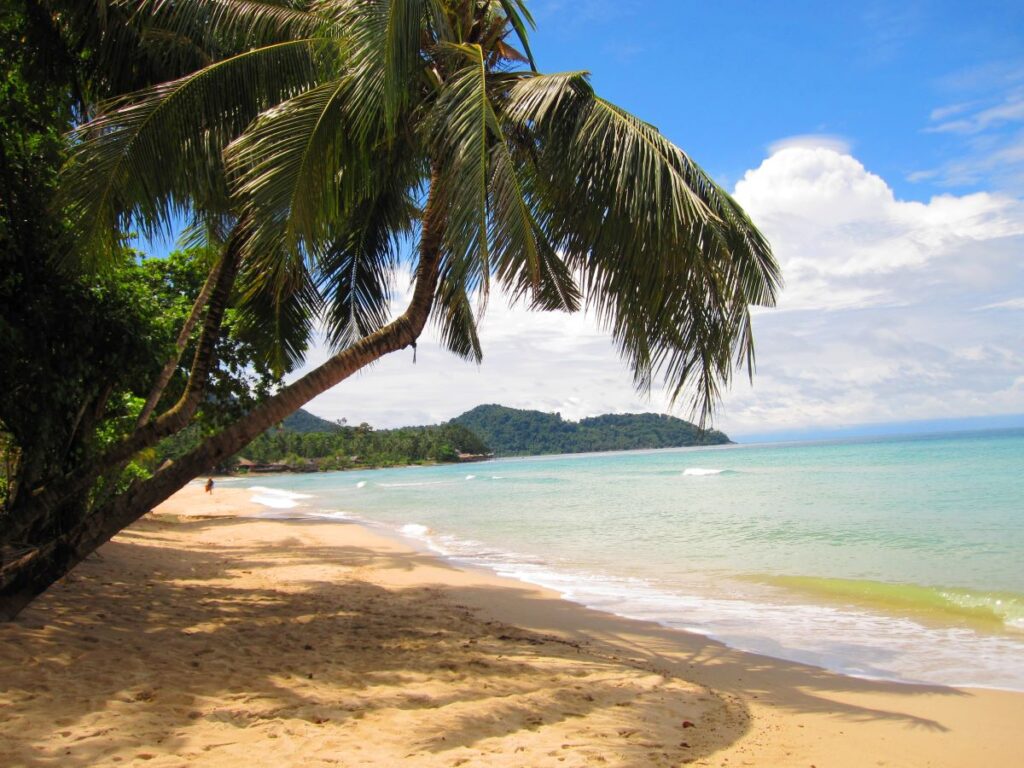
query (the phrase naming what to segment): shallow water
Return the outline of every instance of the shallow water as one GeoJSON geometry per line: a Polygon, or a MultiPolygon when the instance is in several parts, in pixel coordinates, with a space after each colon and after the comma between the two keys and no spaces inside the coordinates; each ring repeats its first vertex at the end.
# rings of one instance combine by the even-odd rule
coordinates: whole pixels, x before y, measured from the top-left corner
{"type": "Polygon", "coordinates": [[[860,675],[911,681],[1024,689],[1024,429],[903,438],[723,447],[512,459],[466,465],[258,478],[257,497],[270,498],[278,509],[295,493],[314,497],[291,500],[328,517],[352,517],[396,530],[453,559],[552,588],[588,606],[704,633],[737,647],[860,675]]]}

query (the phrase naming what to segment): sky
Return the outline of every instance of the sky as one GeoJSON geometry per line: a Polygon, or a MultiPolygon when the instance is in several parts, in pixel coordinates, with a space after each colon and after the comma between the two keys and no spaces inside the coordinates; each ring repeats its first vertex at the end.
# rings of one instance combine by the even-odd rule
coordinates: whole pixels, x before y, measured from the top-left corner
{"type": "MultiPolygon", "coordinates": [[[[755,310],[758,367],[752,385],[742,376],[725,395],[713,423],[738,440],[820,435],[865,424],[948,422],[965,417],[984,417],[986,425],[1019,423],[1024,410],[1024,4],[985,2],[822,3],[818,2],[700,3],[677,0],[534,0],[533,50],[542,72],[588,69],[597,92],[657,126],[737,198],[771,242],[787,283],[776,308],[755,310]]],[[[385,427],[443,421],[483,402],[556,412],[573,419],[609,412],[670,412],[686,418],[686,407],[670,408],[662,390],[638,396],[607,334],[585,315],[530,313],[493,295],[481,331],[485,359],[480,366],[459,361],[428,338],[420,342],[415,364],[410,350],[394,354],[311,402],[307,409],[324,417],[385,427]]],[[[317,347],[301,374],[328,353],[317,347]]]]}

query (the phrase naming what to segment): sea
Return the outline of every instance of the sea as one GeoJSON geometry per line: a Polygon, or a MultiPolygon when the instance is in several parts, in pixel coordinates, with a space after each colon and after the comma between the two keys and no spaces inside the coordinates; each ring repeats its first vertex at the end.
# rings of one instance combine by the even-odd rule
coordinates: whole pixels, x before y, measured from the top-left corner
{"type": "Polygon", "coordinates": [[[705,635],[733,647],[861,677],[919,683],[1024,690],[1024,429],[812,442],[760,444],[503,459],[467,464],[241,478],[233,486],[251,488],[253,499],[278,516],[300,511],[333,520],[354,521],[404,537],[448,560],[555,590],[567,600],[604,611],[705,635]]]}

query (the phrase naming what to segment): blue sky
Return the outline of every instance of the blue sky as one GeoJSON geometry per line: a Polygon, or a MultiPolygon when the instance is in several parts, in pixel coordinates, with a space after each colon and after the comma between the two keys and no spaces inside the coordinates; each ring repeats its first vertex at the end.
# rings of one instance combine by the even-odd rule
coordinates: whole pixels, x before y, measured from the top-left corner
{"type": "MultiPolygon", "coordinates": [[[[759,368],[753,386],[739,382],[725,396],[714,423],[738,438],[812,436],[865,424],[927,422],[982,416],[985,425],[1020,423],[1024,402],[1024,3],[709,3],[627,0],[537,0],[531,4],[539,26],[532,43],[542,71],[588,69],[598,92],[658,126],[736,196],[772,241],[787,283],[777,309],[759,310],[755,317],[759,368]]],[[[419,345],[418,364],[400,352],[313,401],[309,409],[320,415],[387,426],[440,421],[485,401],[558,412],[571,419],[611,411],[666,411],[669,406],[660,390],[647,399],[637,395],[606,334],[588,316],[539,315],[492,300],[482,326],[485,360],[479,368],[451,358],[428,338],[419,345]]],[[[310,355],[311,366],[327,354],[319,348],[310,355]]]]}
{"type": "MultiPolygon", "coordinates": [[[[943,168],[974,153],[977,135],[934,130],[945,121],[932,120],[932,112],[962,105],[971,114],[1000,104],[1015,90],[1024,89],[1024,3],[961,2],[839,3],[811,2],[738,2],[706,3],[666,0],[538,0],[531,4],[539,26],[532,39],[541,70],[586,69],[592,72],[594,86],[607,97],[652,122],[728,188],[761,160],[767,147],[782,139],[803,133],[841,136],[864,165],[885,179],[900,197],[919,200],[947,190],[974,191],[989,188],[993,179],[980,175],[969,180],[942,175],[911,181],[914,175],[943,168]]],[[[983,133],[1000,145],[1021,131],[1020,113],[1015,121],[999,121],[983,133]]]]}

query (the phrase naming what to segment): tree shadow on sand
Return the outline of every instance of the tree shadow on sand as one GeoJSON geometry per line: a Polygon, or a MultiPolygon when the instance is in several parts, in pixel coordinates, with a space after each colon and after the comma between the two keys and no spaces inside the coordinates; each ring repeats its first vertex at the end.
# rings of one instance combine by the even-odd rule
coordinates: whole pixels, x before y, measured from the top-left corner
{"type": "Polygon", "coordinates": [[[911,715],[840,702],[833,697],[840,679],[843,691],[950,694],[952,689],[851,680],[808,667],[738,654],[706,639],[664,630],[645,651],[629,640],[628,622],[597,613],[588,633],[565,633],[579,608],[517,587],[471,587],[450,592],[431,585],[388,589],[363,579],[365,575],[440,564],[428,555],[375,553],[355,546],[311,546],[288,534],[265,542],[232,543],[231,529],[247,522],[235,520],[164,522],[147,519],[122,534],[24,613],[17,623],[0,626],[0,703],[6,715],[0,726],[0,765],[85,766],[141,761],[154,765],[244,762],[270,764],[371,762],[371,749],[381,765],[407,759],[418,765],[454,765],[484,757],[519,765],[675,765],[700,759],[736,742],[750,727],[744,695],[790,710],[828,713],[854,721],[884,719],[941,731],[941,724],[911,715]],[[487,619],[484,609],[497,598],[512,599],[535,632],[487,619]],[[217,527],[219,544],[182,546],[176,535],[217,527]]]}
{"type": "Polygon", "coordinates": [[[516,764],[669,765],[697,757],[737,738],[745,726],[744,713],[725,719],[713,742],[683,746],[682,721],[736,708],[683,681],[587,652],[576,644],[483,619],[430,586],[388,590],[358,578],[363,569],[407,569],[434,559],[409,553],[393,556],[350,547],[310,547],[288,537],[261,544],[180,547],[171,531],[244,525],[238,521],[163,523],[147,520],[119,537],[11,624],[0,626],[0,668],[4,682],[0,698],[7,716],[0,726],[0,764],[81,766],[139,761],[152,765],[229,761],[275,744],[273,765],[308,762],[328,753],[343,766],[372,744],[384,765],[407,757],[417,764],[449,765],[483,756],[514,755],[516,764]],[[339,564],[333,581],[302,581],[304,567],[339,564]],[[236,576],[270,568],[277,576],[239,589],[236,576]]]}

